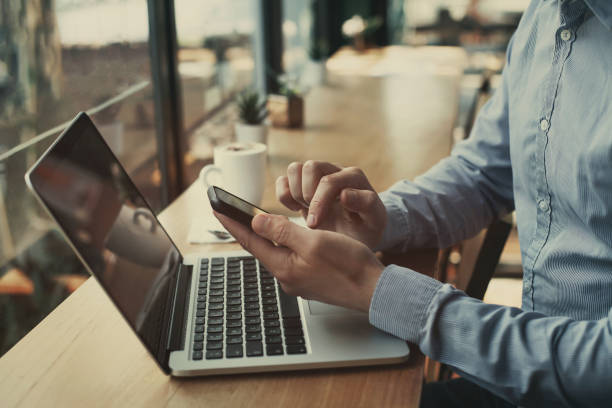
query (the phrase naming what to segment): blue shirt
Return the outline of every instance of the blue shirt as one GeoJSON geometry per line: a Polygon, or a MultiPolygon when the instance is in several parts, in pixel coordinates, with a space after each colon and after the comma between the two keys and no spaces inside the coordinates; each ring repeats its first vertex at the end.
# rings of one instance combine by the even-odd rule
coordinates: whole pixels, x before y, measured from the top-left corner
{"type": "Polygon", "coordinates": [[[530,3],[509,45],[502,83],[490,101],[482,108],[469,139],[457,145],[450,156],[413,182],[400,181],[381,195],[390,216],[381,247],[400,250],[412,247],[445,247],[474,235],[496,218],[515,209],[524,271],[522,309],[484,304],[451,287],[407,269],[392,265],[385,269],[377,285],[370,308],[370,321],[374,326],[419,345],[424,354],[454,367],[465,377],[513,403],[528,406],[612,406],[612,0],[541,0],[530,3]]]}

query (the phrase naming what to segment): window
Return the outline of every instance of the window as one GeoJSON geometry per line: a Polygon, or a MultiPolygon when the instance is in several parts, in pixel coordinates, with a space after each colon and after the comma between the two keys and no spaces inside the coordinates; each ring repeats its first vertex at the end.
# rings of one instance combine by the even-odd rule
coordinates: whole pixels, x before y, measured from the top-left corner
{"type": "Polygon", "coordinates": [[[158,154],[155,130],[153,90],[149,56],[147,3],[143,0],[58,0],[38,3],[38,7],[29,7],[26,1],[2,1],[0,17],[0,308],[0,355],[6,351],[87,278],[85,271],[50,219],[28,191],[24,182],[24,174],[78,111],[88,111],[104,137],[154,209],[161,210],[161,179],[158,167],[158,154]]]}
{"type": "Polygon", "coordinates": [[[175,8],[178,45],[178,70],[180,78],[186,145],[190,147],[185,162],[187,182],[192,182],[203,164],[212,159],[212,145],[231,136],[235,114],[232,102],[236,93],[254,83],[255,63],[254,52],[257,9],[259,2],[255,0],[236,0],[229,2],[224,0],[195,1],[191,0],[175,0],[175,8]]]}

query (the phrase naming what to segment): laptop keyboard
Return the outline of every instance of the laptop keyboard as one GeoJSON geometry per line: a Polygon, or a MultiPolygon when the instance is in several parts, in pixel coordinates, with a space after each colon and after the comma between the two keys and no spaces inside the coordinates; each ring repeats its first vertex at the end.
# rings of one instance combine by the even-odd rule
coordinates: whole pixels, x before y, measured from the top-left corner
{"type": "Polygon", "coordinates": [[[274,356],[289,354],[303,354],[307,352],[298,305],[297,298],[286,294],[274,278],[257,259],[248,256],[244,257],[201,259],[192,350],[193,360],[211,359],[274,356]]]}

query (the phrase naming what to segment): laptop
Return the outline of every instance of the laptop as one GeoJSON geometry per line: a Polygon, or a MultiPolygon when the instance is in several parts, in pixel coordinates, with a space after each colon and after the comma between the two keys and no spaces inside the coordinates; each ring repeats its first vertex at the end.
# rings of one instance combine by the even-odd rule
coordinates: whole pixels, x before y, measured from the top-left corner
{"type": "Polygon", "coordinates": [[[176,376],[191,376],[398,363],[408,359],[409,349],[405,342],[378,330],[369,324],[367,314],[287,295],[264,265],[246,251],[219,252],[182,255],[87,115],[80,113],[26,174],[26,183],[58,225],[88,271],[94,276],[163,372],[176,376]]]}

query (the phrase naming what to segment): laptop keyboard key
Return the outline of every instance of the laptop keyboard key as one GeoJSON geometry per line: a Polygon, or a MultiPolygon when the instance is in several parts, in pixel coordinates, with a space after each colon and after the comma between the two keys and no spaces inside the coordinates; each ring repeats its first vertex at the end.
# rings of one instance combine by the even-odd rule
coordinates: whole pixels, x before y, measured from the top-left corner
{"type": "Polygon", "coordinates": [[[289,345],[285,348],[287,349],[287,354],[305,354],[307,351],[305,346],[303,345],[289,345]]]}
{"type": "Polygon", "coordinates": [[[303,332],[302,328],[285,328],[284,331],[285,336],[303,336],[303,332]]]}
{"type": "Polygon", "coordinates": [[[196,317],[196,324],[204,324],[205,322],[205,317],[201,316],[203,317],[196,317]]]}
{"type": "Polygon", "coordinates": [[[268,336],[276,336],[281,334],[281,331],[279,327],[274,327],[270,328],[265,328],[265,335],[268,336]]]}
{"type": "Polygon", "coordinates": [[[300,336],[287,336],[289,337],[285,337],[285,344],[288,345],[303,345],[304,343],[304,338],[300,336]]]}
{"type": "Polygon", "coordinates": [[[264,326],[267,328],[276,327],[280,327],[280,322],[277,320],[268,320],[264,321],[264,326]]]}
{"type": "Polygon", "coordinates": [[[226,326],[227,328],[231,328],[242,327],[242,320],[230,320],[226,322],[226,326]]]}
{"type": "Polygon", "coordinates": [[[217,325],[219,326],[210,326],[207,328],[207,332],[210,333],[222,333],[223,331],[223,326],[221,325],[217,325]]]}
{"type": "Polygon", "coordinates": [[[221,350],[210,350],[206,352],[206,359],[221,359],[223,356],[223,351],[221,350]]]}
{"type": "Polygon", "coordinates": [[[195,351],[199,351],[203,350],[203,342],[196,342],[195,344],[194,342],[193,349],[195,351]]]}
{"type": "Polygon", "coordinates": [[[221,318],[211,318],[208,320],[208,324],[211,325],[219,325],[223,324],[223,319],[221,318]]]}
{"type": "Polygon", "coordinates": [[[192,356],[193,358],[193,360],[201,360],[203,358],[203,354],[202,351],[195,351],[192,356]]]}
{"type": "Polygon", "coordinates": [[[282,314],[283,318],[299,318],[300,314],[299,313],[299,309],[297,299],[295,296],[291,296],[284,292],[280,286],[279,286],[278,290],[281,309],[282,314]]]}
{"type": "Polygon", "coordinates": [[[248,333],[246,337],[246,340],[249,341],[260,341],[262,340],[262,336],[261,333],[248,333]]]}
{"type": "Polygon", "coordinates": [[[197,333],[203,333],[204,331],[204,325],[196,325],[194,330],[196,334],[197,333]]]}
{"type": "Polygon", "coordinates": [[[243,351],[242,344],[231,344],[227,346],[226,351],[226,357],[229,358],[234,358],[243,357],[243,351]]]}
{"type": "Polygon", "coordinates": [[[261,326],[259,325],[250,325],[246,326],[246,332],[249,333],[260,333],[261,331],[261,326]]]}
{"type": "Polygon", "coordinates": [[[240,305],[232,305],[228,306],[227,309],[226,309],[228,313],[233,312],[241,312],[242,310],[242,306],[240,305]]]}
{"type": "Polygon", "coordinates": [[[261,321],[259,317],[248,317],[247,319],[246,317],[245,324],[248,325],[260,325],[261,323],[261,321]]]}
{"type": "Polygon", "coordinates": [[[242,336],[229,336],[226,340],[226,342],[228,345],[233,344],[241,344],[243,343],[243,339],[242,336]]]}
{"type": "Polygon", "coordinates": [[[302,326],[301,321],[298,317],[298,319],[283,319],[283,327],[286,328],[301,328],[302,326]]]}
{"type": "Polygon", "coordinates": [[[258,356],[262,356],[263,354],[263,347],[261,342],[257,341],[250,341],[246,343],[246,352],[248,357],[258,356]]]}
{"type": "Polygon", "coordinates": [[[265,319],[263,320],[278,320],[279,318],[279,316],[277,312],[264,312],[263,318],[265,319]]]}
{"type": "Polygon", "coordinates": [[[214,304],[209,304],[209,310],[223,310],[224,306],[223,303],[212,303],[214,304]]]}
{"type": "Polygon", "coordinates": [[[271,355],[283,355],[284,353],[282,344],[268,344],[266,347],[266,354],[270,356],[271,355]]]}
{"type": "Polygon", "coordinates": [[[260,315],[260,314],[259,310],[247,310],[245,313],[246,317],[259,317],[260,315]]]}
{"type": "Polygon", "coordinates": [[[227,335],[229,336],[233,336],[242,335],[242,328],[229,328],[227,331],[227,335]]]}
{"type": "Polygon", "coordinates": [[[242,318],[242,314],[238,312],[239,313],[228,313],[226,316],[226,320],[241,320],[242,318]]]}
{"type": "Polygon", "coordinates": [[[223,340],[223,334],[221,333],[208,333],[207,336],[207,341],[217,342],[223,340]]]}
{"type": "Polygon", "coordinates": [[[282,339],[281,336],[267,336],[266,339],[266,344],[280,344],[282,343],[282,339]]]}
{"type": "Polygon", "coordinates": [[[209,318],[215,318],[222,317],[223,315],[223,311],[221,310],[209,310],[208,315],[209,318]]]}
{"type": "Polygon", "coordinates": [[[223,348],[223,344],[221,341],[215,342],[209,342],[211,341],[207,342],[206,349],[209,350],[219,350],[223,348]]]}
{"type": "Polygon", "coordinates": [[[278,308],[276,304],[272,305],[264,305],[263,307],[263,311],[266,312],[278,312],[278,308]]]}
{"type": "Polygon", "coordinates": [[[194,341],[199,342],[199,341],[203,341],[204,339],[204,334],[202,333],[196,333],[194,336],[194,341]]]}

